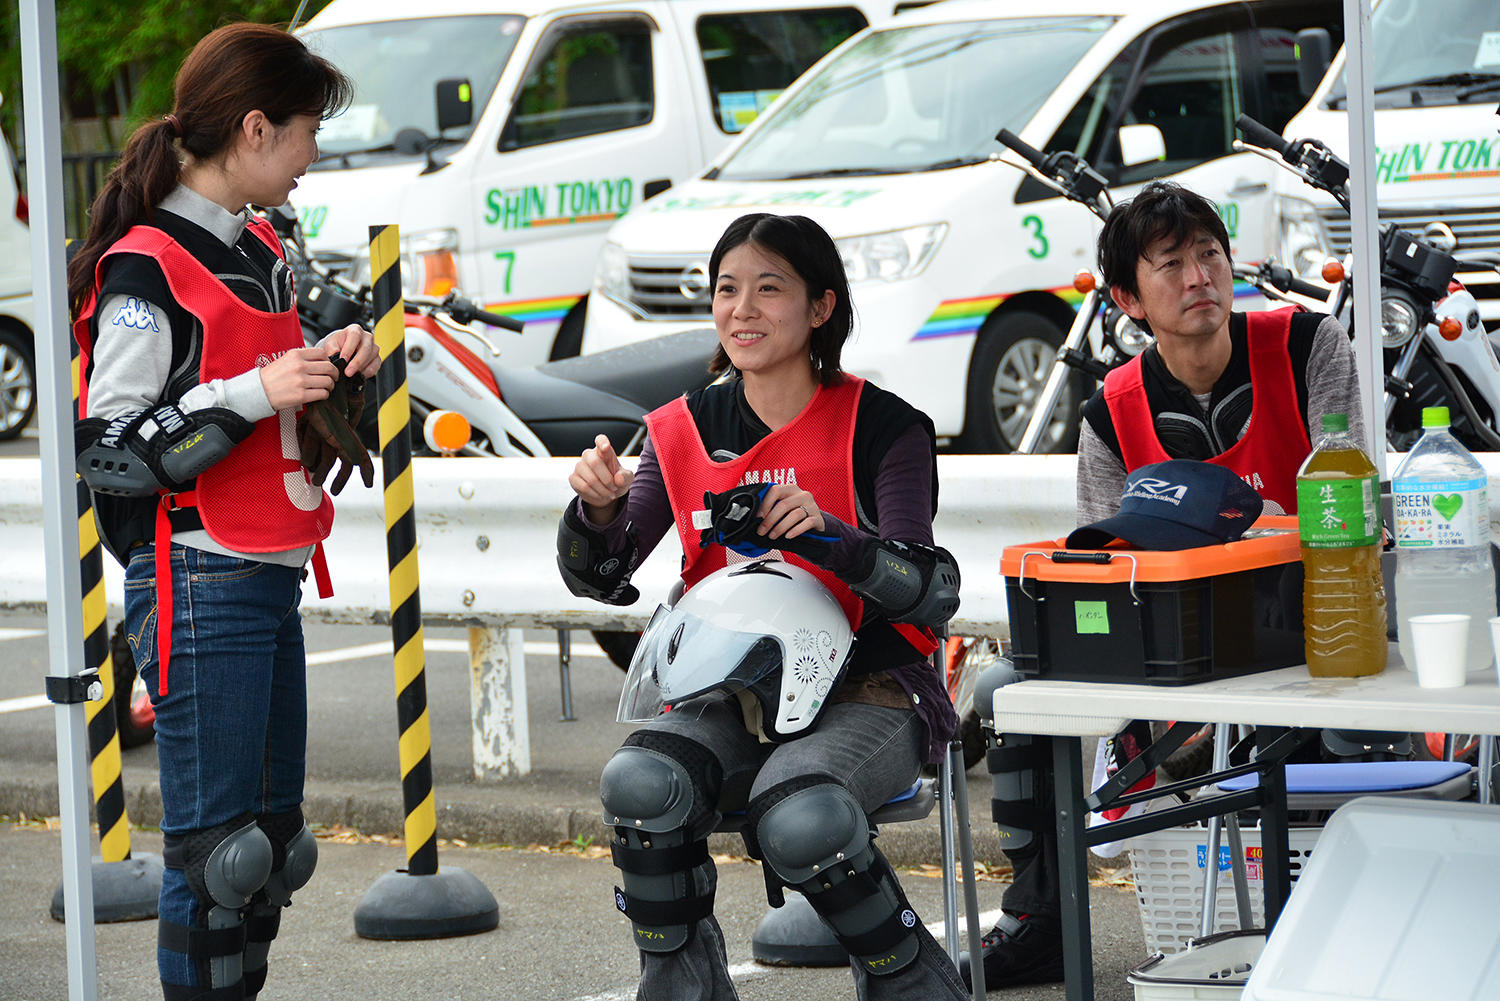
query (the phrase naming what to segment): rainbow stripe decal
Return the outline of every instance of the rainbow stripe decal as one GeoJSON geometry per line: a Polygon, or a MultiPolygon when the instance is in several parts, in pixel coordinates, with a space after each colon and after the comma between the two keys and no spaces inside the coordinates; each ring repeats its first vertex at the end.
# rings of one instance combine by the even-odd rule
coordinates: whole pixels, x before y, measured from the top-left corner
{"type": "Polygon", "coordinates": [[[566,295],[533,299],[490,303],[485,306],[486,310],[508,316],[526,323],[559,323],[583,296],[579,295],[566,295]]]}
{"type": "MultiPolygon", "coordinates": [[[[986,317],[1000,304],[1018,293],[1003,294],[944,300],[913,336],[913,340],[975,334],[986,317]]],[[[1070,285],[1047,290],[1052,295],[1063,300],[1076,309],[1084,297],[1070,285]]]]}

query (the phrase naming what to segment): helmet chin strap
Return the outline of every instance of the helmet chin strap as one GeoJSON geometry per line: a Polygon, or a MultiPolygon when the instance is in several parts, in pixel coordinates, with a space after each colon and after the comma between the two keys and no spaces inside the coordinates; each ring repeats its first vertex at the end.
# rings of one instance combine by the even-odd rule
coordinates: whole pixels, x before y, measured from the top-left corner
{"type": "Polygon", "coordinates": [[[735,691],[734,695],[740,706],[742,714],[747,730],[757,737],[758,741],[763,744],[772,742],[766,733],[762,703],[747,689],[742,689],[735,691]]]}

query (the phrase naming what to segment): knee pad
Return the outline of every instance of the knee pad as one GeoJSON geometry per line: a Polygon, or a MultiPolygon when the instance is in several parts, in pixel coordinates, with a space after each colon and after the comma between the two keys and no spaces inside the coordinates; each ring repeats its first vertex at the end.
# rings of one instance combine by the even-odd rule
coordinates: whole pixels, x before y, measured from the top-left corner
{"type": "Polygon", "coordinates": [[[272,869],[262,889],[255,894],[246,924],[243,976],[247,998],[256,996],[265,984],[270,943],[277,937],[282,907],[289,905],[292,894],[309,881],[317,863],[317,844],[299,809],[284,813],[259,816],[256,823],[267,836],[273,851],[272,869]]]}
{"type": "Polygon", "coordinates": [[[273,864],[273,845],[248,813],[219,826],[164,838],[163,864],[182,871],[188,887],[200,903],[198,927],[187,927],[161,920],[158,939],[163,948],[188,955],[197,969],[200,985],[211,988],[228,987],[241,982],[245,941],[245,910],[254,896],[266,884],[273,864]]]}
{"type": "Polygon", "coordinates": [[[883,858],[875,851],[865,811],[847,790],[833,782],[823,781],[810,785],[798,780],[767,791],[751,804],[750,819],[766,864],[786,883],[801,891],[848,952],[870,974],[880,976],[899,972],[915,960],[920,946],[915,931],[917,920],[883,858]]]}
{"type": "Polygon", "coordinates": [[[605,823],[615,828],[610,850],[615,865],[620,869],[623,886],[615,887],[615,906],[631,919],[634,942],[645,952],[676,952],[690,941],[696,922],[712,913],[713,893],[707,878],[693,871],[710,863],[706,839],[720,782],[717,763],[707,749],[684,738],[646,731],[633,735],[609,760],[600,778],[605,823]]]}
{"type": "Polygon", "coordinates": [[[992,819],[996,822],[1002,849],[1009,851],[1021,850],[1030,846],[1043,819],[1038,804],[1039,784],[1036,780],[1037,747],[1031,735],[994,733],[994,697],[997,690],[1023,679],[1008,659],[1000,658],[982,673],[976,683],[975,706],[991,741],[986,753],[986,767],[992,778],[992,819]]]}

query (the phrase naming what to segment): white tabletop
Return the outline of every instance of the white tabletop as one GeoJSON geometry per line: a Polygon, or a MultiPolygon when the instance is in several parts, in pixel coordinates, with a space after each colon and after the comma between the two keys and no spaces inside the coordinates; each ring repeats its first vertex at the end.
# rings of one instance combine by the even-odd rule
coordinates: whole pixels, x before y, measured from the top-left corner
{"type": "Polygon", "coordinates": [[[1028,681],[998,688],[994,699],[998,732],[1103,737],[1117,732],[1131,719],[1240,723],[1244,724],[1500,734],[1500,686],[1495,668],[1469,675],[1463,688],[1428,689],[1417,686],[1415,674],[1405,668],[1395,644],[1391,644],[1387,669],[1379,675],[1348,679],[1314,678],[1301,666],[1182,686],[1164,686],[1066,681],[1028,681]]]}

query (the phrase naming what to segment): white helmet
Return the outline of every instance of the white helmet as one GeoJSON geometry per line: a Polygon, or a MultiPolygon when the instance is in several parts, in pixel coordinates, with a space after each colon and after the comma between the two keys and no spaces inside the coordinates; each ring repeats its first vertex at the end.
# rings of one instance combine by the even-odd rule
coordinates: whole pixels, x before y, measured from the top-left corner
{"type": "Polygon", "coordinates": [[[617,716],[620,722],[645,722],[683,701],[718,689],[736,695],[745,711],[747,726],[772,741],[787,741],[813,728],[846,669],[854,637],[847,618],[831,592],[812,573],[774,558],[726,567],[707,576],[671,606],[659,606],[642,635],[625,681],[617,716]]]}

